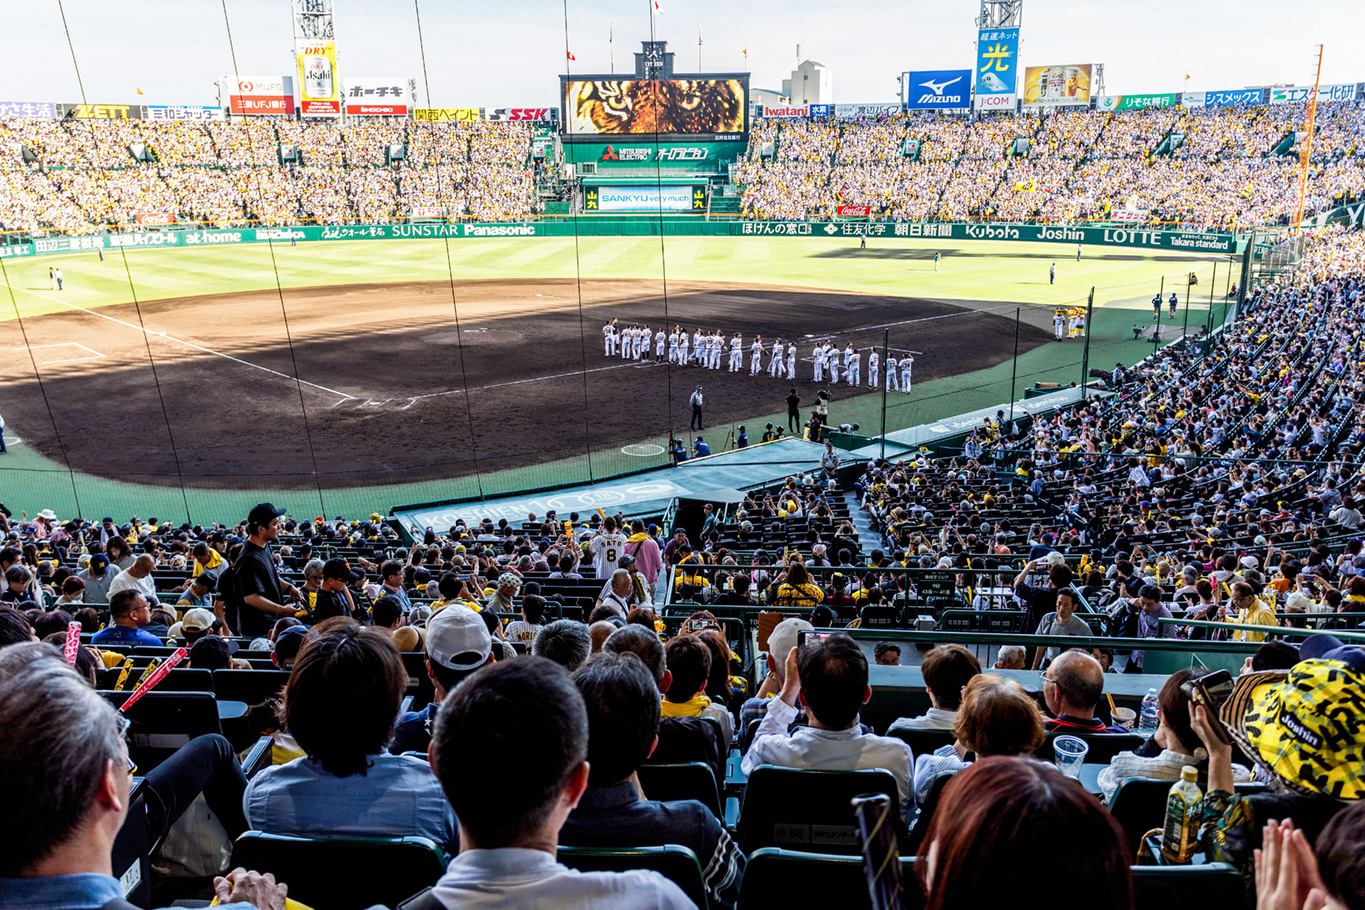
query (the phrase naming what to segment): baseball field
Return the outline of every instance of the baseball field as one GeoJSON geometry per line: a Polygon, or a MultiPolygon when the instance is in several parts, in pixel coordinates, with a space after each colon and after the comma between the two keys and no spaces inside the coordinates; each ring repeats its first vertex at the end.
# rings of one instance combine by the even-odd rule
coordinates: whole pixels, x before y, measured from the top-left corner
{"type": "Polygon", "coordinates": [[[9,453],[0,457],[0,495],[12,510],[64,505],[71,511],[213,520],[273,490],[295,515],[382,511],[394,503],[437,500],[578,482],[662,464],[670,433],[690,443],[688,399],[697,383],[704,386],[707,442],[719,453],[743,423],[755,442],[767,421],[785,420],[785,396],[794,385],[807,407],[821,388],[831,392],[831,423],[859,423],[863,435],[901,428],[1009,400],[1036,382],[1080,382],[1083,342],[1052,340],[1052,308],[1079,305],[1096,289],[1088,365],[1100,368],[1136,361],[1153,349],[1151,340],[1134,341],[1133,325],[1151,326],[1151,297],[1161,288],[1181,294],[1172,332],[1220,320],[1230,275],[1227,257],[1131,250],[1087,250],[1079,262],[1071,245],[876,239],[865,250],[846,238],[672,237],[501,238],[252,245],[75,254],[1,262],[0,347],[5,353],[0,398],[9,453]],[[743,371],[713,370],[605,357],[601,326],[609,320],[744,334],[746,353],[743,371]],[[814,383],[809,353],[816,340],[864,349],[862,388],[814,383]],[[916,352],[913,391],[881,393],[868,387],[866,348],[916,352]],[[754,336],[798,344],[797,381],[750,375],[747,348],[754,336]],[[50,287],[53,266],[63,272],[62,290],[50,287]],[[1185,298],[1188,273],[1201,279],[1185,298]]]}

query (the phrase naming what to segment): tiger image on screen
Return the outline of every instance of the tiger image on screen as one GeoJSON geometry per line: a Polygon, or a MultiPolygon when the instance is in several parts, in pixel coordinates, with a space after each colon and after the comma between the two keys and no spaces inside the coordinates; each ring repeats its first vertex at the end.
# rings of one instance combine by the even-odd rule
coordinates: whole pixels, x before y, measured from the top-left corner
{"type": "Polygon", "coordinates": [[[742,81],[737,79],[614,80],[570,81],[566,87],[571,134],[690,134],[743,132],[745,95],[742,81]]]}

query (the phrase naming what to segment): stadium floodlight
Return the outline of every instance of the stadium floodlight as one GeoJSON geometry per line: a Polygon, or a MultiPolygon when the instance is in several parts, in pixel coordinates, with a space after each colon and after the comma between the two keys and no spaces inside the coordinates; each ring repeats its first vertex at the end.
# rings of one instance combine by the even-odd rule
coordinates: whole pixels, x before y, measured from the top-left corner
{"type": "Polygon", "coordinates": [[[333,0],[291,0],[292,13],[294,22],[295,38],[307,40],[334,40],[333,0]]]}
{"type": "Polygon", "coordinates": [[[1022,25],[1022,14],[1023,0],[981,0],[980,14],[976,23],[978,29],[1001,28],[1016,28],[1022,25]]]}

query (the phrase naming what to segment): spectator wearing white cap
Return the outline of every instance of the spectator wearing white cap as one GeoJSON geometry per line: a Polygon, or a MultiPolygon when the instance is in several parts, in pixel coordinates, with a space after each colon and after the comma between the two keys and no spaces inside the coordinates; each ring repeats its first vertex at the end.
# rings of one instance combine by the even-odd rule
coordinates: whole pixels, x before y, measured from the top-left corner
{"type": "Polygon", "coordinates": [[[427,622],[426,641],[426,672],[436,691],[430,703],[420,710],[403,714],[398,720],[390,753],[426,752],[430,743],[432,725],[441,702],[450,691],[472,673],[492,660],[492,638],[487,625],[474,610],[462,605],[449,605],[431,616],[427,622]]]}
{"type": "Polygon", "coordinates": [[[216,616],[209,610],[204,608],[193,608],[185,611],[181,621],[173,625],[168,632],[168,637],[183,641],[188,646],[212,631],[216,616]]]}
{"type": "Polygon", "coordinates": [[[792,648],[797,646],[800,631],[814,631],[814,626],[806,620],[789,618],[776,625],[768,635],[768,652],[765,659],[768,669],[768,674],[753,697],[745,701],[740,707],[738,730],[745,731],[751,721],[760,720],[766,714],[768,701],[780,691],[784,681],[785,671],[785,658],[792,648]]]}

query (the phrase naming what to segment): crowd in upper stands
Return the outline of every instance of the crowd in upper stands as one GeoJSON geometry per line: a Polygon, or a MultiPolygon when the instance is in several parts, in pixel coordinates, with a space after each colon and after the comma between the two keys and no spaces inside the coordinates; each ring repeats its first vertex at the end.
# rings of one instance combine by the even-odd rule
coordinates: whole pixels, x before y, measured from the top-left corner
{"type": "MultiPolygon", "coordinates": [[[[753,132],[749,156],[738,165],[737,180],[744,185],[744,212],[755,218],[795,218],[836,215],[838,205],[870,206],[874,213],[893,219],[1035,219],[1053,222],[1125,220],[1209,228],[1281,224],[1294,214],[1298,200],[1298,154],[1304,141],[1304,104],[1202,109],[1163,108],[1129,112],[1063,111],[1047,114],[991,114],[972,119],[950,114],[916,114],[866,120],[759,121],[753,132]],[[1012,155],[1017,138],[1030,140],[1027,155],[1012,155]],[[907,145],[918,142],[918,155],[907,154],[907,145]],[[771,159],[761,153],[766,144],[774,146],[771,159]]],[[[1365,104],[1336,102],[1318,106],[1305,209],[1321,210],[1365,191],[1365,104]]]]}
{"type": "Polygon", "coordinates": [[[333,225],[382,222],[410,217],[464,217],[487,222],[525,217],[538,211],[531,159],[531,124],[511,122],[447,123],[355,120],[341,126],[325,122],[264,119],[201,123],[174,121],[58,121],[0,117],[0,224],[10,230],[86,233],[109,224],[134,228],[138,214],[172,214],[180,221],[219,227],[313,223],[333,225]],[[133,159],[129,146],[144,142],[155,159],[144,163],[133,159]],[[390,147],[406,145],[406,159],[390,163],[390,147]],[[286,163],[281,152],[291,146],[298,160],[286,163]],[[25,150],[39,163],[24,161],[25,150]]]}

